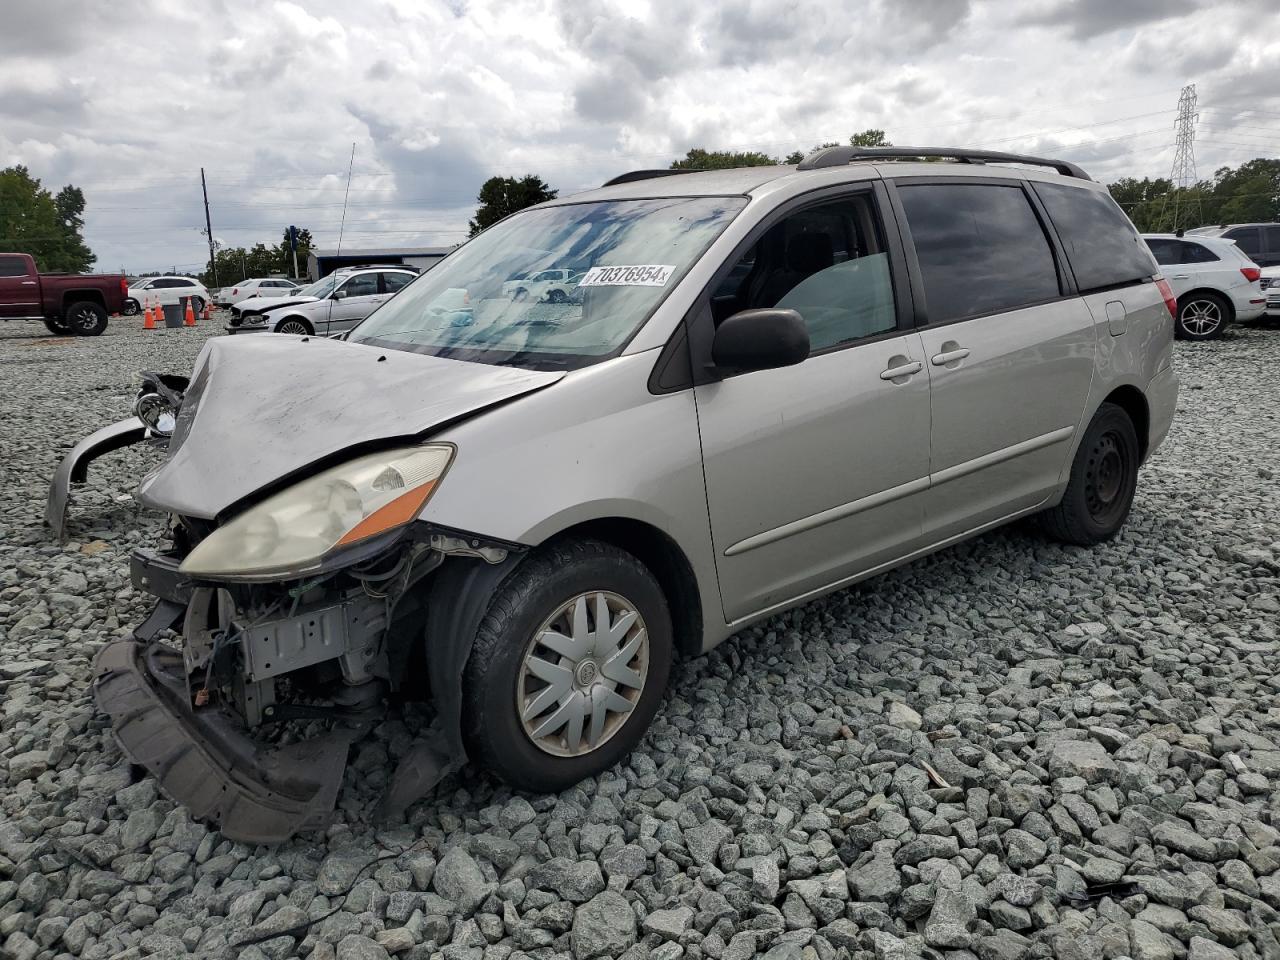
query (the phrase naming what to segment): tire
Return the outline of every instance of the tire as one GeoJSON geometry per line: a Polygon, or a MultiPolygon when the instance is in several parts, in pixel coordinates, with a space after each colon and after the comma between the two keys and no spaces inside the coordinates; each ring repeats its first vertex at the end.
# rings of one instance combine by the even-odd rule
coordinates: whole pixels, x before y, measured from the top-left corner
{"type": "Polygon", "coordinates": [[[73,331],[63,320],[59,319],[45,317],[43,321],[48,330],[53,334],[62,336],[71,335],[73,331]]]}
{"type": "Polygon", "coordinates": [[[567,303],[569,299],[564,290],[556,288],[550,291],[547,298],[549,303],[560,304],[567,303]]]}
{"type": "Polygon", "coordinates": [[[80,336],[97,336],[104,332],[108,324],[108,316],[106,310],[99,304],[89,301],[81,301],[72,304],[65,312],[64,321],[74,334],[80,336]]]}
{"type": "Polygon", "coordinates": [[[1231,307],[1225,299],[1217,294],[1206,292],[1197,292],[1186,296],[1178,302],[1178,314],[1175,329],[1177,338],[1192,341],[1203,341],[1215,339],[1221,336],[1231,318],[1231,307]]]}
{"type": "Polygon", "coordinates": [[[311,325],[305,319],[298,317],[288,317],[281,321],[275,329],[275,333],[310,336],[315,334],[311,325]]]}
{"type": "Polygon", "coordinates": [[[591,540],[568,540],[540,549],[525,560],[497,589],[477,634],[463,677],[463,724],[471,756],[513,787],[536,792],[558,792],[617,763],[640,742],[659,706],[667,683],[672,657],[672,627],[667,601],[652,574],[636,558],[611,545],[591,540]],[[619,628],[628,611],[639,614],[616,642],[610,637],[606,648],[628,658],[621,673],[615,660],[595,659],[590,649],[576,661],[538,642],[552,635],[571,647],[573,640],[572,613],[557,623],[567,634],[552,633],[548,626],[559,610],[581,611],[582,625],[594,628],[598,599],[603,597],[614,628],[619,628]],[[586,707],[576,751],[571,743],[573,724],[554,718],[563,711],[570,714],[575,703],[586,707]],[[598,727],[592,724],[591,702],[600,702],[604,719],[598,727]],[[526,722],[518,704],[537,709],[526,722]],[[630,709],[611,710],[619,698],[630,703],[630,709]],[[566,696],[556,695],[560,680],[566,696]],[[638,643],[630,656],[624,651],[638,643]],[[615,679],[629,674],[626,683],[615,679]]]}
{"type": "Polygon", "coordinates": [[[205,307],[205,302],[202,297],[191,297],[191,302],[194,314],[195,314],[198,321],[201,317],[205,307]]]}
{"type": "Polygon", "coordinates": [[[121,312],[123,316],[137,316],[141,311],[139,303],[131,298],[126,298],[122,306],[121,312]]]}
{"type": "Polygon", "coordinates": [[[1129,515],[1135,491],[1140,458],[1138,437],[1131,419],[1123,409],[1113,404],[1103,403],[1087,428],[1073,462],[1066,491],[1060,504],[1041,515],[1042,524],[1051,537],[1065,543],[1090,546],[1109,540],[1120,530],[1129,515]]]}

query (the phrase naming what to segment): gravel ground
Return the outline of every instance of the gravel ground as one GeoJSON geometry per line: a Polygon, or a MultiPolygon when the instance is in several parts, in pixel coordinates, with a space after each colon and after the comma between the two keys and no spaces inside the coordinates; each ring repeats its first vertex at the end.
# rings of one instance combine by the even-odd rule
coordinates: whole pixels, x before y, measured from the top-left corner
{"type": "Polygon", "coordinates": [[[1027,525],[987,536],[752,628],[706,657],[677,665],[666,706],[630,763],[558,796],[519,796],[471,770],[449,780],[395,829],[365,823],[389,756],[405,752],[409,726],[397,719],[359,748],[330,831],[272,849],[233,844],[195,824],[128,767],[87,693],[92,654],[145,616],[149,605],[128,585],[127,552],[161,529],[122,495],[157,454],[134,448],[98,461],[72,507],[72,542],[59,548],[40,526],[47,479],[69,442],[127,412],[139,369],[186,371],[212,327],[147,333],[118,320],[102,339],[56,341],[25,325],[0,326],[0,831],[0,948],[7,957],[419,958],[594,957],[823,958],[1215,958],[1280,956],[1280,508],[1280,330],[1252,329],[1177,352],[1184,393],[1172,435],[1142,474],[1134,516],[1118,540],[1091,552],[1048,544],[1027,525]]]}

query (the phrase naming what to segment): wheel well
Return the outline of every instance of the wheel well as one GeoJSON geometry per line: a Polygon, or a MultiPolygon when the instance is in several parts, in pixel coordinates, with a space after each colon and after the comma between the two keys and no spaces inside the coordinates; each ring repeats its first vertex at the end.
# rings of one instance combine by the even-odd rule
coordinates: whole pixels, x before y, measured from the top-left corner
{"type": "Polygon", "coordinates": [[[69,291],[64,292],[61,305],[63,315],[73,304],[86,301],[97,304],[105,309],[105,299],[101,291],[91,290],[69,291]]]}
{"type": "Polygon", "coordinates": [[[676,649],[683,656],[696,656],[702,649],[703,626],[700,591],[690,563],[676,543],[659,529],[641,521],[625,518],[604,518],[584,522],[560,532],[555,538],[590,538],[604,541],[630,553],[643,563],[659,582],[670,608],[676,649]]]}
{"type": "Polygon", "coordinates": [[[1150,421],[1148,404],[1142,392],[1133,386],[1125,385],[1115,389],[1105,398],[1104,402],[1114,404],[1122,408],[1133,423],[1139,441],[1141,461],[1146,459],[1149,443],[1149,427],[1150,421]]]}
{"type": "Polygon", "coordinates": [[[1179,309],[1184,302],[1196,296],[1203,296],[1208,295],[1222,302],[1225,306],[1227,315],[1225,319],[1229,322],[1234,320],[1235,312],[1234,306],[1230,298],[1219,291],[1211,288],[1198,288],[1186,292],[1178,298],[1179,309]]]}

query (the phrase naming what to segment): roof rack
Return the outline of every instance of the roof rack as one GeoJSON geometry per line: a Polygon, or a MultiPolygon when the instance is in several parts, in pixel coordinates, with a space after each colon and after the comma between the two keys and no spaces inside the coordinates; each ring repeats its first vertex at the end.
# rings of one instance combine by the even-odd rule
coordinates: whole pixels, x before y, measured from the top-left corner
{"type": "Polygon", "coordinates": [[[1062,175],[1087,180],[1093,179],[1078,166],[1067,161],[1015,154],[963,148],[919,147],[871,147],[835,146],[817,150],[805,158],[796,168],[802,171],[843,165],[855,160],[908,160],[918,158],[944,158],[966,163],[1015,163],[1051,167],[1062,175]]]}
{"type": "Polygon", "coordinates": [[[671,169],[646,169],[630,171],[619,175],[605,182],[601,187],[605,187],[637,181],[681,174],[704,172],[701,168],[693,168],[671,169]]]}

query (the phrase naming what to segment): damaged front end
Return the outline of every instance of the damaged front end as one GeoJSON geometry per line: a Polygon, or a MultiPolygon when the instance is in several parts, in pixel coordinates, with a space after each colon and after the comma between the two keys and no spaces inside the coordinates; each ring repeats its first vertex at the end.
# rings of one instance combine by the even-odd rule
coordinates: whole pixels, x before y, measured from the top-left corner
{"type": "Polygon", "coordinates": [[[140,390],[135,400],[133,416],[100,429],[79,442],[65,456],[55,471],[50,487],[44,518],[60,542],[66,538],[66,514],[72,483],[85,483],[89,463],[110,452],[139,442],[148,441],[161,448],[168,445],[189,379],[178,375],[142,372],[140,390]]]}
{"type": "MultiPolygon", "coordinates": [[[[128,757],[155,775],[165,793],[232,840],[269,844],[327,824],[340,789],[350,747],[383,719],[389,694],[422,699],[440,688],[442,702],[450,702],[449,660],[459,660],[449,640],[424,645],[428,604],[449,607],[448,598],[437,594],[434,574],[447,557],[460,568],[482,567],[490,577],[504,573],[512,556],[504,546],[462,539],[421,526],[399,542],[351,566],[297,582],[212,584],[193,581],[181,573],[179,554],[137,551],[131,563],[134,585],[159,597],[154,615],[129,639],[108,644],[95,660],[94,696],[128,757]],[[169,630],[181,632],[181,647],[163,637],[169,630]]],[[[392,777],[379,816],[395,817],[465,761],[456,713],[441,713],[430,734],[417,743],[392,777]]],[[[452,637],[475,636],[472,626],[452,637]]]]}

